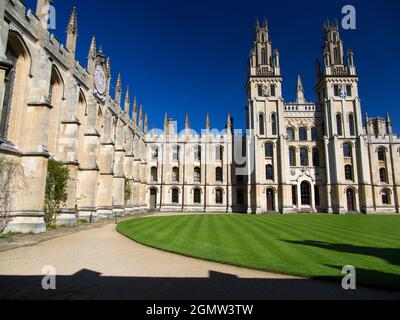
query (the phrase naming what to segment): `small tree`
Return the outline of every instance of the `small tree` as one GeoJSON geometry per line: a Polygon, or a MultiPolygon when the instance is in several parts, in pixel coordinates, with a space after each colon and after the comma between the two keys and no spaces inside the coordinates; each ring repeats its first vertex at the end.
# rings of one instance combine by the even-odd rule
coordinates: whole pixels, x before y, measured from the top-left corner
{"type": "Polygon", "coordinates": [[[130,200],[132,193],[132,184],[130,179],[126,178],[125,177],[124,188],[124,200],[125,204],[130,200]]]}
{"type": "Polygon", "coordinates": [[[47,177],[46,181],[45,202],[45,221],[47,225],[55,224],[57,214],[61,208],[65,205],[68,197],[68,183],[70,179],[69,171],[66,165],[61,162],[51,159],[48,163],[47,177]]]}
{"type": "Polygon", "coordinates": [[[23,170],[21,165],[15,160],[11,158],[7,158],[0,154],[0,233],[2,233],[11,219],[9,212],[13,196],[22,186],[21,178],[23,174],[23,170]]]}

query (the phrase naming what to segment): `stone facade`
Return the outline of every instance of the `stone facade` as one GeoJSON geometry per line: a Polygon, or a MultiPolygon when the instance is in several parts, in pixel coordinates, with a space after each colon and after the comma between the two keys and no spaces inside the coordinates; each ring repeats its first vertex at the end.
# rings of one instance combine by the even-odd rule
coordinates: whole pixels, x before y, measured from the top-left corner
{"type": "Polygon", "coordinates": [[[48,159],[53,158],[67,164],[71,177],[66,205],[58,215],[57,222],[62,225],[74,225],[79,218],[92,221],[151,210],[169,211],[234,212],[262,213],[267,212],[334,212],[399,213],[400,140],[392,131],[390,119],[367,118],[364,128],[357,85],[358,80],[352,51],[348,52],[348,62],[345,67],[343,46],[337,25],[325,24],[324,64],[317,63],[317,83],[315,89],[318,99],[315,103],[306,101],[300,77],[298,81],[296,102],[286,103],[282,97],[279,52],[272,49],[267,26],[257,23],[254,43],[249,62],[247,121],[247,130],[245,136],[234,132],[230,115],[224,131],[211,130],[209,116],[201,135],[191,130],[188,116],[184,131],[177,132],[175,122],[166,115],[163,131],[149,130],[147,116],[127,88],[123,97],[122,76],[117,77],[114,93],[111,97],[111,62],[97,46],[95,38],[91,41],[86,69],[75,58],[78,31],[77,10],[73,10],[67,29],[67,42],[63,44],[43,26],[48,20],[46,7],[51,0],[38,0],[35,14],[27,9],[21,0],[5,0],[0,2],[0,154],[18,161],[23,169],[23,188],[13,196],[10,212],[12,219],[5,232],[44,232],[44,195],[48,159]],[[124,191],[129,184],[132,198],[125,200],[124,191]]]}

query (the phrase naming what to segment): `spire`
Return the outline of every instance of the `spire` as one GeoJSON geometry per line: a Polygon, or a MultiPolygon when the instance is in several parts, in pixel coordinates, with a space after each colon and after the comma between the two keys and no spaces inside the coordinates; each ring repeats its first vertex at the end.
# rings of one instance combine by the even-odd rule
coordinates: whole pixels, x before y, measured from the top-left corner
{"type": "Polygon", "coordinates": [[[126,91],[125,100],[124,110],[129,116],[130,108],[130,99],[129,86],[128,86],[126,91]]]}
{"type": "Polygon", "coordinates": [[[168,126],[168,115],[169,114],[165,113],[164,122],[164,128],[166,129],[168,126]]]}
{"type": "Polygon", "coordinates": [[[232,121],[231,116],[228,112],[227,128],[228,131],[230,132],[232,128],[232,121]]]}
{"type": "Polygon", "coordinates": [[[390,124],[391,124],[391,121],[389,112],[387,112],[386,115],[386,122],[390,124]]]}
{"type": "Polygon", "coordinates": [[[258,29],[260,28],[259,18],[257,17],[256,19],[255,28],[258,29]]]}
{"type": "Polygon", "coordinates": [[[121,102],[122,86],[122,82],[121,75],[119,72],[118,76],[115,91],[115,100],[118,106],[121,106],[121,102]]]}
{"type": "Polygon", "coordinates": [[[136,120],[137,112],[137,98],[138,97],[134,96],[133,108],[132,115],[132,120],[133,118],[135,125],[137,120],[137,118],[136,120]]]}
{"type": "Polygon", "coordinates": [[[268,22],[266,18],[264,18],[263,27],[268,33],[268,22]]]}
{"type": "Polygon", "coordinates": [[[146,112],[144,120],[144,134],[147,134],[148,130],[148,115],[146,112]]]}
{"type": "Polygon", "coordinates": [[[87,57],[91,58],[95,58],[97,52],[96,49],[96,40],[95,36],[93,36],[91,42],[89,52],[89,56],[87,57]]]}
{"type": "Polygon", "coordinates": [[[78,28],[77,15],[77,11],[76,7],[73,7],[69,22],[68,26],[67,27],[66,33],[69,34],[69,33],[74,34],[78,34],[78,28]]]}
{"type": "Polygon", "coordinates": [[[185,128],[185,129],[189,130],[187,129],[190,129],[189,115],[190,114],[186,113],[185,128]]]}
{"type": "Polygon", "coordinates": [[[299,104],[304,104],[305,102],[304,94],[304,90],[302,82],[300,75],[298,75],[297,82],[296,98],[296,102],[299,104]]]}
{"type": "Polygon", "coordinates": [[[106,62],[107,74],[109,78],[111,74],[111,68],[110,57],[107,57],[106,62]]]}
{"type": "Polygon", "coordinates": [[[91,42],[89,51],[88,56],[88,64],[87,69],[89,73],[93,75],[94,74],[95,64],[96,52],[97,54],[96,45],[96,41],[95,36],[93,36],[91,42]]]}
{"type": "Polygon", "coordinates": [[[139,129],[142,130],[143,128],[143,107],[144,106],[140,105],[139,114],[139,122],[138,126],[139,124],[139,129]]]}
{"type": "Polygon", "coordinates": [[[210,119],[209,114],[207,111],[206,120],[206,129],[209,130],[210,130],[210,126],[211,128],[210,123],[210,119]]]}

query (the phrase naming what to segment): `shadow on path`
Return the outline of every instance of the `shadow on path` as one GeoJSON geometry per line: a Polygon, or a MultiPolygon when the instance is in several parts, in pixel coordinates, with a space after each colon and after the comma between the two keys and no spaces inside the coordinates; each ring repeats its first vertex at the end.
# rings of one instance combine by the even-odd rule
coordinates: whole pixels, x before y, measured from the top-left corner
{"type": "Polygon", "coordinates": [[[395,292],[365,289],[360,289],[352,291],[346,291],[341,288],[340,281],[330,283],[325,281],[298,279],[246,279],[227,274],[211,271],[208,278],[161,278],[139,277],[108,277],[87,269],[83,269],[72,276],[57,276],[56,281],[57,289],[46,291],[41,288],[42,276],[0,276],[0,299],[108,299],[156,299],[160,300],[171,299],[187,300],[192,299],[223,299],[244,300],[248,299],[263,300],[288,299],[400,299],[400,292],[395,292]]]}

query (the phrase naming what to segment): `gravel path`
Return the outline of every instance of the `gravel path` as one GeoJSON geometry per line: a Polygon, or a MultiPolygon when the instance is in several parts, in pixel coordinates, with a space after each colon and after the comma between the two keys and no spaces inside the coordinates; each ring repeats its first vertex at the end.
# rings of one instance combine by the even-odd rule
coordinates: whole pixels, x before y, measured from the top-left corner
{"type": "Polygon", "coordinates": [[[400,293],[366,289],[359,289],[350,292],[342,290],[339,284],[321,281],[310,280],[245,269],[179,256],[143,246],[132,241],[117,233],[114,224],[109,224],[99,228],[91,229],[59,237],[31,246],[0,252],[0,299],[338,299],[400,299],[400,293]],[[58,289],[46,291],[41,288],[42,276],[42,266],[53,265],[57,272],[56,284],[58,289]]]}

